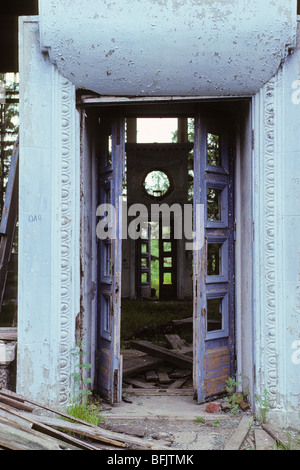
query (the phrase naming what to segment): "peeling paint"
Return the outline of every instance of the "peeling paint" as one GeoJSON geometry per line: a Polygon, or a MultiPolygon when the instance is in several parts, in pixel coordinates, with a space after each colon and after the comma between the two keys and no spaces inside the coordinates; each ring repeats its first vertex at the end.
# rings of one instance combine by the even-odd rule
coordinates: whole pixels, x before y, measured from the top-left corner
{"type": "Polygon", "coordinates": [[[168,0],[103,2],[100,9],[97,0],[91,0],[89,10],[85,9],[83,0],[69,7],[64,1],[40,0],[41,7],[40,24],[42,48],[49,51],[52,62],[58,65],[62,74],[71,80],[78,87],[85,87],[101,94],[122,95],[205,95],[211,96],[252,94],[273,76],[287,55],[286,44],[295,46],[296,28],[296,13],[293,0],[279,0],[275,9],[272,0],[248,2],[244,0],[195,1],[168,0]],[[157,69],[161,70],[159,81],[154,81],[157,69]],[[200,76],[202,70],[206,70],[206,79],[200,76]],[[98,12],[99,8],[99,15],[90,15],[89,11],[98,12]],[[113,80],[122,75],[122,82],[113,80]],[[83,30],[87,32],[84,37],[79,32],[83,30]],[[77,56],[79,60],[75,67],[74,60],[77,56]],[[92,47],[98,43],[102,47],[92,47]],[[198,78],[193,74],[198,71],[198,78]],[[111,48],[112,41],[115,47],[111,48]]]}

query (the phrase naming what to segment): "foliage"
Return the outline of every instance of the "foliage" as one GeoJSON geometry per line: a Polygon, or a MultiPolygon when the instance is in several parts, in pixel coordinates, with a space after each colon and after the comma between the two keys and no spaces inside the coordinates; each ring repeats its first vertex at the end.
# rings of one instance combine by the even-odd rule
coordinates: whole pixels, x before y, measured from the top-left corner
{"type": "Polygon", "coordinates": [[[262,396],[260,396],[256,394],[255,397],[256,401],[257,401],[261,419],[262,423],[265,423],[267,414],[270,409],[271,404],[270,401],[270,395],[267,389],[265,388],[263,391],[262,396]]]}
{"type": "Polygon", "coordinates": [[[6,74],[0,73],[0,81],[4,83],[6,91],[5,101],[0,104],[0,109],[1,113],[0,117],[1,135],[0,160],[0,212],[2,213],[8,174],[14,144],[17,138],[18,130],[18,88],[17,75],[13,74],[6,74]]]}
{"type": "Polygon", "coordinates": [[[165,330],[172,320],[187,318],[192,316],[192,301],[179,301],[161,302],[153,300],[132,300],[122,299],[121,333],[122,340],[131,340],[134,338],[140,338],[147,334],[151,336],[152,340],[156,336],[164,336],[165,330]]]}
{"type": "Polygon", "coordinates": [[[75,366],[75,371],[71,375],[74,380],[74,387],[72,400],[67,409],[68,414],[74,417],[78,418],[96,425],[102,420],[97,407],[95,404],[88,402],[88,398],[92,395],[89,385],[91,381],[90,377],[85,377],[86,372],[91,369],[91,364],[85,361],[84,358],[88,353],[83,349],[83,343],[79,340],[73,350],[72,348],[71,354],[75,359],[76,363],[75,366]]]}
{"type": "Polygon", "coordinates": [[[236,381],[236,379],[229,377],[226,382],[226,391],[228,395],[225,399],[228,403],[229,404],[229,408],[232,414],[235,415],[239,414],[240,409],[239,408],[239,402],[244,399],[244,395],[248,393],[248,389],[249,388],[245,387],[244,392],[237,392],[236,389],[241,386],[242,382],[238,381],[236,381]]]}
{"type": "Polygon", "coordinates": [[[84,377],[86,371],[91,370],[91,364],[83,361],[83,360],[87,353],[83,348],[83,344],[81,341],[77,341],[76,346],[72,349],[71,354],[76,360],[75,371],[71,375],[74,380],[74,402],[79,403],[84,402],[87,396],[91,395],[92,392],[88,389],[88,384],[91,383],[91,378],[87,377],[84,377]]]}
{"type": "Polygon", "coordinates": [[[101,422],[103,422],[103,417],[100,416],[97,406],[91,403],[72,403],[74,404],[70,404],[67,408],[67,413],[71,416],[75,418],[77,418],[90,423],[96,426],[101,422]]]}

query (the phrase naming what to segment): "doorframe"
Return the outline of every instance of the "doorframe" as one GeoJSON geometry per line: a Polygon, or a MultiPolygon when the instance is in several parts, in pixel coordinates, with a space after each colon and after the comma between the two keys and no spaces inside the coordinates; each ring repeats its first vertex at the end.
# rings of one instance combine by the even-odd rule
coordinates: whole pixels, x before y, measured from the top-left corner
{"type": "MultiPolygon", "coordinates": [[[[241,189],[241,154],[245,154],[244,160],[247,161],[251,169],[252,143],[251,138],[252,132],[251,109],[251,101],[247,96],[246,98],[224,99],[220,98],[209,100],[201,98],[192,100],[172,101],[160,99],[153,105],[153,100],[142,100],[128,104],[127,100],[125,105],[117,98],[108,105],[107,101],[103,103],[94,99],[92,104],[87,100],[81,99],[78,103],[83,112],[88,111],[95,106],[103,108],[109,106],[110,109],[121,105],[124,111],[125,118],[142,116],[153,117],[180,117],[185,116],[189,117],[196,112],[190,112],[198,108],[211,109],[218,105],[233,106],[236,113],[240,114],[245,122],[244,134],[248,136],[244,138],[243,146],[240,141],[234,172],[237,176],[235,186],[235,209],[238,208],[237,214],[241,213],[239,193],[241,189]],[[246,103],[241,105],[242,111],[240,111],[240,106],[241,102],[246,103]]],[[[245,349],[241,349],[241,341],[242,336],[241,329],[241,283],[240,278],[238,278],[234,295],[236,308],[235,312],[236,320],[235,340],[236,346],[236,372],[244,371],[245,355],[245,349]]],[[[247,268],[246,273],[243,268],[241,259],[243,250],[242,244],[243,234],[243,227],[237,225],[237,230],[236,247],[238,246],[239,255],[236,260],[235,265],[236,278],[242,274],[247,277],[250,286],[251,288],[253,282],[252,271],[252,246],[250,258],[251,265],[247,268]]],[[[250,365],[246,366],[251,383],[254,384],[254,365],[252,360],[249,360],[250,365]]],[[[91,359],[94,371],[98,367],[96,363],[94,346],[92,341],[90,347],[91,359]]],[[[247,354],[253,357],[253,338],[250,338],[247,354]]],[[[252,301],[247,293],[248,305],[248,313],[250,313],[252,306],[252,301]]],[[[250,187],[250,193],[248,197],[252,198],[252,178],[248,176],[250,187]]],[[[93,338],[94,332],[88,331],[89,337],[93,338]]],[[[238,127],[236,139],[238,141],[240,129],[238,127]]],[[[253,328],[253,318],[250,321],[250,328],[253,328]]],[[[88,311],[91,307],[85,303],[85,307],[88,311]]],[[[85,243],[83,240],[81,250],[84,250],[85,243]]],[[[194,361],[194,370],[197,366],[196,359],[194,361]]],[[[84,194],[84,184],[82,179],[82,190],[84,194]]],[[[252,226],[252,213],[251,211],[250,225],[252,226]]],[[[82,297],[82,306],[84,303],[83,294],[82,297]]],[[[90,318],[93,318],[93,314],[89,314],[90,318]]],[[[90,329],[90,323],[87,329],[90,329]]]]}

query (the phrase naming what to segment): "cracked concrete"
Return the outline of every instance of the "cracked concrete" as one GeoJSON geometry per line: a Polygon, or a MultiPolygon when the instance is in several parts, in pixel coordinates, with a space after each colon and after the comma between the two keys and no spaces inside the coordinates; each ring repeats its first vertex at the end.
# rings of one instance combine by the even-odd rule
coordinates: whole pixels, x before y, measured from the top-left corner
{"type": "Polygon", "coordinates": [[[163,396],[131,395],[127,397],[132,403],[119,403],[102,412],[107,428],[120,430],[153,440],[171,449],[186,450],[219,450],[223,449],[227,441],[237,428],[241,417],[235,417],[227,413],[221,412],[212,414],[205,411],[206,404],[197,405],[191,396],[163,396]]]}

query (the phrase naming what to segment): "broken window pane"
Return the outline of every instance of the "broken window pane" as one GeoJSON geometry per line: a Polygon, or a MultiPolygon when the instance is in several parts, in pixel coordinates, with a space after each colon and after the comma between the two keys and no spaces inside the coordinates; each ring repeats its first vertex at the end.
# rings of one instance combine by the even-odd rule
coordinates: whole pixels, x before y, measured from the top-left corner
{"type": "Polygon", "coordinates": [[[207,275],[212,276],[217,276],[221,274],[221,250],[222,244],[214,243],[208,243],[207,256],[207,275]]]}
{"type": "Polygon", "coordinates": [[[222,298],[213,298],[211,299],[207,299],[207,331],[214,331],[221,330],[222,328],[223,323],[222,318],[223,320],[222,309],[222,298]]]}
{"type": "Polygon", "coordinates": [[[168,258],[164,258],[164,262],[163,266],[167,268],[171,268],[172,266],[172,258],[170,257],[166,257],[168,258]]]}
{"type": "Polygon", "coordinates": [[[213,188],[207,188],[207,220],[210,221],[221,221],[221,196],[222,190],[213,188]]]}
{"type": "Polygon", "coordinates": [[[220,167],[221,165],[221,157],[220,140],[220,136],[215,134],[208,133],[207,136],[207,161],[208,165],[216,166],[220,167]]]}

